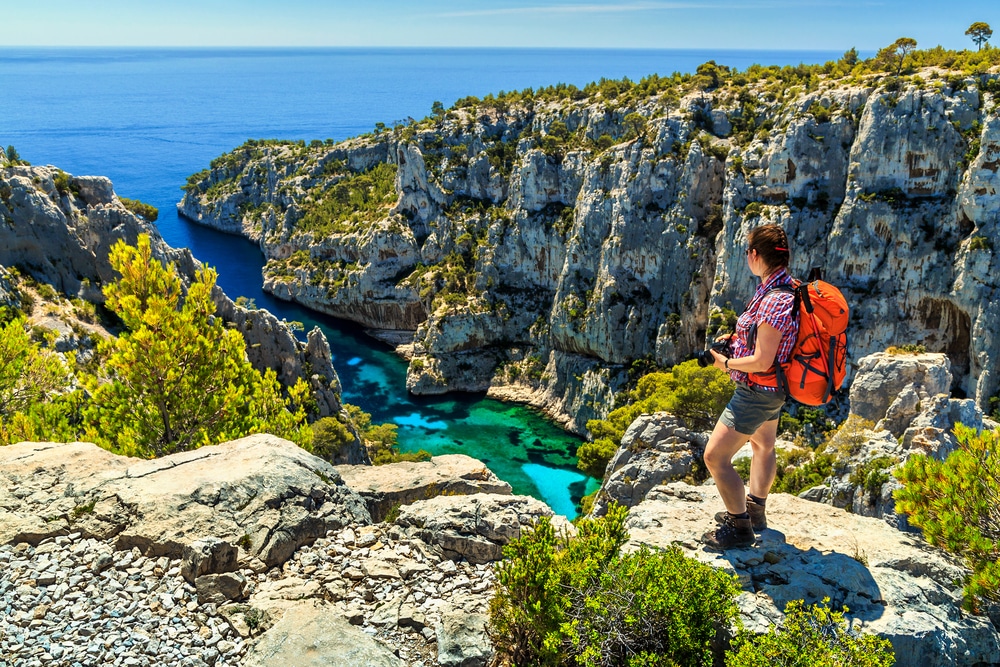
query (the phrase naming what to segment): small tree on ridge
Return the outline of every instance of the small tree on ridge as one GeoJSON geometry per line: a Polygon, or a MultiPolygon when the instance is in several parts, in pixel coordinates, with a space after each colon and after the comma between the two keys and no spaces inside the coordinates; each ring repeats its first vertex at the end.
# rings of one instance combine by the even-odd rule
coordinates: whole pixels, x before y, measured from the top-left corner
{"type": "Polygon", "coordinates": [[[977,50],[981,50],[984,43],[986,43],[991,37],[993,32],[988,23],[982,22],[974,22],[965,33],[965,35],[969,36],[977,46],[977,50]]]}

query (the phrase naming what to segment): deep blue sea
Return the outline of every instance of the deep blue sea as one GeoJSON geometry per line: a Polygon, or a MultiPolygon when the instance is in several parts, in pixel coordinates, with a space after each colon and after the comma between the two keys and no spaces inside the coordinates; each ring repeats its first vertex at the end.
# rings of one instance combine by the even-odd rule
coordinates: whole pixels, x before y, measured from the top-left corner
{"type": "Polygon", "coordinates": [[[144,201],[160,208],[159,230],[169,245],[190,247],[197,258],[219,269],[219,283],[232,298],[243,294],[285,319],[321,325],[330,341],[346,400],[372,413],[375,422],[397,422],[403,450],[427,449],[436,454],[465,453],[481,459],[516,491],[545,500],[556,512],[573,517],[580,497],[598,484],[575,471],[573,454],[579,442],[528,409],[467,395],[426,398],[406,396],[404,362],[355,327],[270,298],[261,291],[261,254],[250,242],[208,230],[178,218],[175,207],[187,176],[206,168],[210,160],[251,138],[342,139],[371,130],[375,124],[426,116],[435,100],[449,106],[460,97],[565,83],[581,86],[600,79],[691,72],[708,59],[742,70],[754,63],[785,65],[826,62],[842,55],[834,52],[762,51],[501,49],[192,49],[0,48],[0,146],[15,145],[22,158],[34,164],[52,164],[73,174],[110,176],[119,195],[144,201]]]}

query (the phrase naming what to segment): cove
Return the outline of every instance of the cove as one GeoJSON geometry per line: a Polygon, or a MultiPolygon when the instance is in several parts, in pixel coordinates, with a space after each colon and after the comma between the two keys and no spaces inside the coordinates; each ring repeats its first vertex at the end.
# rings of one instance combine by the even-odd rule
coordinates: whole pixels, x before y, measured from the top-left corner
{"type": "MultiPolygon", "coordinates": [[[[343,386],[342,401],[356,405],[372,415],[373,423],[389,422],[398,425],[398,440],[401,451],[427,450],[435,455],[464,454],[480,460],[500,478],[511,484],[514,494],[529,495],[547,503],[556,513],[575,519],[581,497],[599,488],[599,481],[577,471],[575,452],[582,439],[562,430],[530,408],[487,399],[477,395],[457,393],[428,397],[409,395],[405,387],[406,362],[386,346],[364,333],[361,327],[276,298],[262,291],[261,269],[264,261],[258,246],[244,239],[203,227],[178,216],[175,210],[163,211],[162,230],[185,228],[186,244],[198,259],[218,269],[218,283],[232,299],[242,295],[281,318],[303,323],[305,332],[318,325],[330,341],[334,364],[343,386]]],[[[165,230],[165,239],[173,245],[165,230]]]]}

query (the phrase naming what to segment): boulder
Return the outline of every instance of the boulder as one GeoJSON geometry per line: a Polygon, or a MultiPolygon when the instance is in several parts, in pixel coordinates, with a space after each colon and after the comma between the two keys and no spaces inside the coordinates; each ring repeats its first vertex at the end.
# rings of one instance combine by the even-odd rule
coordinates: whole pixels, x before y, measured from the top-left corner
{"type": "Polygon", "coordinates": [[[551,509],[539,500],[526,496],[476,494],[471,496],[439,496],[403,507],[395,523],[408,537],[422,540],[446,558],[454,560],[464,558],[474,564],[488,563],[501,558],[503,546],[520,536],[522,529],[530,526],[542,516],[551,517],[557,530],[573,531],[573,526],[561,517],[555,516],[551,509]]]}
{"type": "Polygon", "coordinates": [[[238,548],[213,536],[195,541],[184,547],[182,557],[181,574],[188,582],[193,584],[201,575],[232,572],[237,568],[238,548]]]}
{"type": "Polygon", "coordinates": [[[859,360],[855,377],[851,385],[850,394],[851,413],[875,422],[878,428],[887,430],[897,437],[901,436],[923,407],[923,403],[940,394],[949,394],[952,377],[948,357],[943,354],[891,354],[882,352],[867,356],[859,360]]]}
{"type": "Polygon", "coordinates": [[[199,604],[214,604],[221,605],[231,601],[237,601],[243,599],[247,586],[246,578],[238,572],[227,572],[219,574],[208,574],[198,577],[195,584],[199,604]]]}
{"type": "Polygon", "coordinates": [[[814,604],[829,596],[833,607],[847,606],[856,628],[891,640],[898,665],[919,665],[929,667],[968,667],[1000,663],[1000,637],[989,618],[964,612],[959,582],[966,571],[952,558],[913,535],[887,530],[883,522],[784,494],[772,494],[768,499],[768,528],[760,533],[755,547],[718,552],[708,551],[698,538],[715,526],[713,514],[724,506],[714,486],[693,487],[678,481],[653,490],[642,503],[631,509],[625,525],[631,537],[625,548],[633,551],[641,545],[664,549],[676,544],[689,556],[738,575],[743,590],[738,599],[745,626],[762,633],[779,620],[788,601],[801,599],[814,604]]]}
{"type": "Polygon", "coordinates": [[[645,414],[635,419],[625,432],[618,450],[609,462],[601,490],[595,501],[592,515],[604,516],[611,501],[630,507],[638,504],[653,487],[666,482],[680,480],[691,474],[693,464],[703,453],[707,435],[690,431],[674,416],[664,412],[645,414]]]}
{"type": "Polygon", "coordinates": [[[331,665],[346,667],[403,667],[403,662],[388,649],[360,629],[352,625],[339,613],[329,605],[307,601],[292,606],[285,610],[282,616],[256,643],[249,651],[243,663],[244,667],[270,667],[279,664],[283,667],[323,667],[331,665]]]}
{"type": "Polygon", "coordinates": [[[463,455],[436,456],[425,462],[402,462],[377,466],[351,465],[337,466],[337,470],[346,485],[365,499],[373,521],[382,521],[394,506],[404,505],[439,495],[468,495],[480,493],[511,495],[510,484],[501,480],[479,460],[463,455]]]}
{"type": "Polygon", "coordinates": [[[486,631],[487,615],[480,609],[476,613],[456,600],[442,612],[441,622],[436,626],[436,633],[438,656],[438,664],[442,667],[487,667],[493,654],[493,648],[486,631]]]}
{"type": "Polygon", "coordinates": [[[0,503],[10,518],[0,523],[0,542],[37,542],[47,537],[77,532],[102,539],[114,539],[118,549],[140,548],[146,555],[180,557],[188,546],[208,536],[240,546],[239,563],[259,569],[281,564],[300,546],[348,524],[371,522],[363,501],[343,484],[335,468],[290,442],[267,434],[262,434],[148,461],[117,456],[88,443],[21,443],[0,449],[0,503]]]}

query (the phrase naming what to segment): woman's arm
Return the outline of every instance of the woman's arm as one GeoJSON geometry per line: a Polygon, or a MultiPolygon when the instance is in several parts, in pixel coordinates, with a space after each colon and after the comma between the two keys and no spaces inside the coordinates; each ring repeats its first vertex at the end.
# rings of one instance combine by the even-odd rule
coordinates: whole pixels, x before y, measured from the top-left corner
{"type": "MultiPolygon", "coordinates": [[[[767,322],[760,322],[757,327],[755,349],[752,355],[729,360],[729,370],[736,370],[751,373],[766,371],[773,365],[782,336],[780,331],[767,322]]],[[[711,350],[715,360],[714,366],[725,371],[725,362],[727,358],[715,351],[711,350]]]]}

